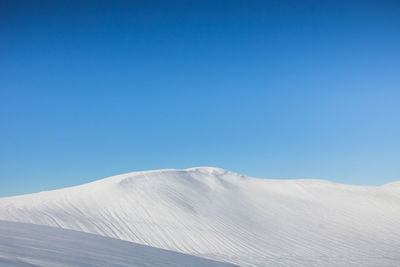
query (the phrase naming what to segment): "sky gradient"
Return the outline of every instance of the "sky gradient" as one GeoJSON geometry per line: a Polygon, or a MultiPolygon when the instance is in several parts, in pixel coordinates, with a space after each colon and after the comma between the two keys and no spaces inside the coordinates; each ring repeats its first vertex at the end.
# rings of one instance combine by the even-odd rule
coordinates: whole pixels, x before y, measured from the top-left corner
{"type": "Polygon", "coordinates": [[[400,5],[397,1],[167,1],[94,1],[0,1],[0,197],[76,185],[113,175],[137,170],[214,166],[256,177],[281,179],[316,178],[351,184],[379,185],[400,179],[400,5]]]}

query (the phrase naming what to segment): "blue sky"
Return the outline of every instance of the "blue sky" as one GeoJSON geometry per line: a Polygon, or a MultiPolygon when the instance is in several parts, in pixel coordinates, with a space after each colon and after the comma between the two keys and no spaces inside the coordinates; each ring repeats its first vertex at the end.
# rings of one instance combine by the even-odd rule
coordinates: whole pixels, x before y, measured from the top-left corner
{"type": "Polygon", "coordinates": [[[128,171],[167,168],[185,168],[197,166],[216,166],[256,177],[271,178],[320,178],[349,184],[378,185],[400,179],[400,4],[395,1],[167,1],[70,1],[1,1],[0,6],[0,183],[0,197],[76,185],[128,171]]]}

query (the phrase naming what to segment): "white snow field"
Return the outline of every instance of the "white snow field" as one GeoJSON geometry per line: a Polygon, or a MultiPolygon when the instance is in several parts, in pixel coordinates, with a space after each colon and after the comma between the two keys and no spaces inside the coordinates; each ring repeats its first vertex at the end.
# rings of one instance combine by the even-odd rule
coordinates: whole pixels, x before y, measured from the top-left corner
{"type": "Polygon", "coordinates": [[[11,266],[50,266],[54,267],[59,266],[113,266],[117,267],[148,266],[171,266],[178,267],[196,266],[200,267],[205,266],[218,266],[222,267],[235,266],[225,263],[217,262],[179,253],[146,246],[111,238],[70,230],[38,225],[14,222],[0,221],[0,266],[4,267],[11,266]]]}
{"type": "Polygon", "coordinates": [[[216,168],[201,167],[182,170],[164,170],[137,172],[114,176],[84,185],[63,189],[0,199],[0,219],[52,226],[92,233],[216,260],[234,263],[244,266],[400,266],[400,183],[393,183],[375,187],[347,185],[321,180],[274,180],[253,178],[216,168]]]}

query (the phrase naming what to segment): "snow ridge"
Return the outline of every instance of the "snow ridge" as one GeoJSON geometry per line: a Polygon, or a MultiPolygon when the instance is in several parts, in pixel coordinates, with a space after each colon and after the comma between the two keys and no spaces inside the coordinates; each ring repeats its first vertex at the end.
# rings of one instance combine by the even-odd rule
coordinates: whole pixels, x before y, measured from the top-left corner
{"type": "Polygon", "coordinates": [[[400,244],[400,188],[394,184],[376,187],[346,185],[320,180],[278,180],[256,179],[218,168],[199,167],[182,170],[175,169],[137,172],[119,175],[76,187],[0,199],[0,219],[60,227],[126,240],[151,246],[248,266],[398,266],[400,262],[399,248],[400,244]]]}

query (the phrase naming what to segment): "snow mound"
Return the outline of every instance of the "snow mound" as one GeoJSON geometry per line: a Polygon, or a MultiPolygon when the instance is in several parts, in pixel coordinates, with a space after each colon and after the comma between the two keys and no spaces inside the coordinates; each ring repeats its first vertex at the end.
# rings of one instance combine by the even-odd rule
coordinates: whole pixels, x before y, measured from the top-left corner
{"type": "Polygon", "coordinates": [[[200,167],[183,170],[162,170],[137,172],[119,175],[76,187],[0,199],[0,219],[53,226],[87,232],[194,255],[249,266],[400,266],[400,188],[395,184],[376,187],[346,185],[320,180],[278,180],[256,179],[217,168],[200,167]]]}
{"type": "Polygon", "coordinates": [[[167,266],[183,267],[192,266],[235,266],[230,264],[213,261],[179,253],[137,244],[129,242],[76,231],[37,225],[4,221],[0,221],[0,266],[116,266],[154,266],[158,267],[167,266]]]}

